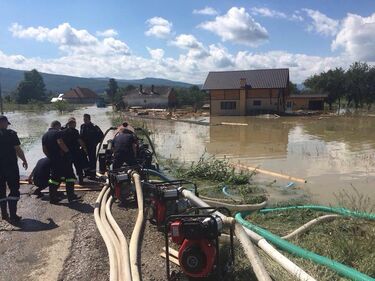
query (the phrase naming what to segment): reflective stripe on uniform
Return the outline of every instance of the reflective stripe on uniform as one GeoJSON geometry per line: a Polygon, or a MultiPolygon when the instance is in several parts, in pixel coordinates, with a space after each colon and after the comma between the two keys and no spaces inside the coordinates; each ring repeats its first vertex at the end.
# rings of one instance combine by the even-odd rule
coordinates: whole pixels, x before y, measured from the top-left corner
{"type": "Polygon", "coordinates": [[[66,182],[73,182],[74,184],[75,180],[74,178],[69,178],[64,181],[66,182]]]}
{"type": "Polygon", "coordinates": [[[49,181],[49,183],[57,186],[61,184],[60,183],[51,179],[49,179],[48,183],[49,181]]]}
{"type": "Polygon", "coordinates": [[[20,197],[10,196],[7,197],[8,200],[17,201],[21,198],[20,197]]]}

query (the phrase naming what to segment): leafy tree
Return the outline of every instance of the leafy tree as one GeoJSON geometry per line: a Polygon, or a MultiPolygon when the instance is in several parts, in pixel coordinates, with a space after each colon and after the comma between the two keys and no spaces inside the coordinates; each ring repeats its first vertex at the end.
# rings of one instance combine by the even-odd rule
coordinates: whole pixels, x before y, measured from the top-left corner
{"type": "Polygon", "coordinates": [[[112,104],[114,101],[114,99],[116,94],[118,90],[118,85],[116,80],[112,78],[110,80],[109,78],[108,89],[106,91],[107,94],[112,104]]]}
{"type": "Polygon", "coordinates": [[[368,74],[370,68],[367,63],[356,62],[351,65],[349,69],[346,73],[346,78],[347,94],[348,106],[353,101],[356,108],[362,107],[367,95],[369,94],[369,88],[367,84],[368,74]]]}
{"type": "Polygon", "coordinates": [[[289,87],[290,93],[291,95],[300,94],[300,90],[298,89],[297,84],[292,83],[294,82],[289,81],[289,87]]]}
{"type": "Polygon", "coordinates": [[[15,99],[17,103],[27,103],[32,100],[40,101],[44,101],[46,98],[46,91],[44,82],[43,78],[37,70],[33,69],[24,73],[24,80],[20,82],[14,94],[15,99]]]}
{"type": "Polygon", "coordinates": [[[323,72],[318,75],[314,75],[307,79],[304,83],[305,86],[315,91],[328,94],[327,101],[329,105],[330,110],[332,110],[332,104],[338,100],[341,105],[341,99],[344,95],[346,91],[345,84],[345,71],[341,68],[337,68],[334,70],[330,70],[326,72],[323,72]]]}

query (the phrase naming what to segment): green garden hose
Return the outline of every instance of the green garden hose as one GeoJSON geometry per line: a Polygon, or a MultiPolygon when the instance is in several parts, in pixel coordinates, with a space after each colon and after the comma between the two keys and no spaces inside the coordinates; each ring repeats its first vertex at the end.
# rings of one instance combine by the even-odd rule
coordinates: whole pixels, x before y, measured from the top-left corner
{"type": "MultiPolygon", "coordinates": [[[[284,250],[299,257],[307,259],[319,264],[326,266],[335,271],[340,275],[355,281],[375,281],[375,279],[341,263],[335,261],[323,256],[321,256],[313,252],[304,249],[289,242],[270,232],[255,225],[244,219],[247,216],[252,212],[240,212],[242,213],[237,213],[235,217],[237,221],[245,227],[253,231],[275,245],[279,248],[284,250]]],[[[335,211],[339,211],[346,216],[354,216],[358,217],[360,214],[360,217],[364,216],[367,213],[354,212],[346,209],[340,208],[332,208],[321,206],[304,206],[315,210],[319,209],[319,211],[325,210],[327,212],[332,212],[331,208],[335,211]]],[[[304,207],[302,206],[296,206],[294,207],[290,207],[270,209],[264,209],[260,211],[264,213],[268,212],[275,211],[294,209],[304,209],[299,207],[304,207]]],[[[367,214],[366,217],[368,216],[373,219],[374,215],[372,214],[367,214]]]]}

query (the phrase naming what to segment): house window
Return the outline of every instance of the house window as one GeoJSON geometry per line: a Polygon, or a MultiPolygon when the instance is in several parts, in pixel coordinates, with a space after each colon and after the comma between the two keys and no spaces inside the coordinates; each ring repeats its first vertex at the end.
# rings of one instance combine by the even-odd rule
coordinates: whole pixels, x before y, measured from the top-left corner
{"type": "Polygon", "coordinates": [[[261,100],[254,100],[253,102],[253,106],[261,106],[261,100]]]}
{"type": "Polygon", "coordinates": [[[291,108],[292,107],[292,103],[293,102],[289,101],[287,103],[287,108],[291,108]]]}
{"type": "Polygon", "coordinates": [[[232,110],[236,109],[236,103],[235,101],[231,101],[229,102],[221,102],[221,110],[232,110]]]}

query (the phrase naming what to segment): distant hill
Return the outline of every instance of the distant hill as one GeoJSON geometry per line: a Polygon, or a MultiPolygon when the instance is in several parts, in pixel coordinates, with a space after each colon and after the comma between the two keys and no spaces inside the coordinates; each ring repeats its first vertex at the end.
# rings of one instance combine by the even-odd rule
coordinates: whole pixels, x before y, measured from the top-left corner
{"type": "MultiPolygon", "coordinates": [[[[46,73],[41,73],[42,76],[46,85],[47,91],[51,91],[54,93],[62,93],[77,86],[89,88],[98,93],[104,92],[107,87],[109,78],[86,78],[63,75],[50,74],[46,73]]],[[[19,83],[24,77],[24,71],[0,67],[0,79],[2,91],[4,96],[9,94],[16,89],[19,83]]],[[[135,86],[140,84],[145,85],[160,85],[185,88],[193,86],[193,84],[157,78],[145,78],[143,79],[128,80],[120,79],[116,79],[120,87],[124,87],[131,84],[135,86]]]]}

